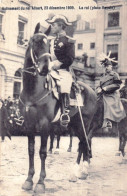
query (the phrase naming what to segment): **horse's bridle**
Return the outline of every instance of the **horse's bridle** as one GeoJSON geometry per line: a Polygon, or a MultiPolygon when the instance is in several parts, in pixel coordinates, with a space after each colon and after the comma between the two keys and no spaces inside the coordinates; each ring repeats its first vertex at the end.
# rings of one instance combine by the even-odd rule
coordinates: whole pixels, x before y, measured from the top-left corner
{"type": "MultiPolygon", "coordinates": [[[[32,60],[33,66],[23,69],[22,68],[22,72],[25,72],[34,76],[36,76],[38,72],[39,75],[41,71],[39,67],[40,59],[41,59],[46,56],[49,56],[50,58],[51,54],[49,53],[45,53],[38,57],[37,57],[32,48],[32,46],[30,50],[30,55],[32,60]],[[34,70],[34,72],[30,71],[28,70],[34,70]]],[[[47,36],[45,34],[39,33],[37,34],[44,36],[44,40],[45,38],[47,41],[47,36]]]]}

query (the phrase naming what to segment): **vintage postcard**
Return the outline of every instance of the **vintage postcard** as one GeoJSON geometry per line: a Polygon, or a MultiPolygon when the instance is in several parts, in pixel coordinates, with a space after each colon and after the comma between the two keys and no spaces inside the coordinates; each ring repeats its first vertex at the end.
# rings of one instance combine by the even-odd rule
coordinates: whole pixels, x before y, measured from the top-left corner
{"type": "Polygon", "coordinates": [[[127,159],[126,155],[127,123],[127,54],[127,27],[126,23],[127,15],[127,0],[34,0],[0,0],[0,138],[0,196],[38,196],[42,195],[49,196],[118,196],[123,196],[127,195],[127,175],[126,171],[127,159]]]}

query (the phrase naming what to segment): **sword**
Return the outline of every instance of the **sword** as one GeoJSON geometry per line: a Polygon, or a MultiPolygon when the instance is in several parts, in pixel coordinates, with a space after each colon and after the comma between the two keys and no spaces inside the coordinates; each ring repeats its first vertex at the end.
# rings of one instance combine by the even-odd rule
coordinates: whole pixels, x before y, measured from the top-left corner
{"type": "MultiPolygon", "coordinates": [[[[89,152],[91,150],[89,145],[88,138],[86,132],[86,130],[84,124],[82,115],[81,108],[79,105],[78,96],[77,98],[77,93],[74,94],[76,94],[76,98],[78,106],[78,108],[79,112],[82,125],[83,130],[84,132],[84,134],[86,141],[89,152]]],[[[71,66],[70,71],[75,82],[76,82],[76,80],[74,72],[72,67],[71,66]]]]}

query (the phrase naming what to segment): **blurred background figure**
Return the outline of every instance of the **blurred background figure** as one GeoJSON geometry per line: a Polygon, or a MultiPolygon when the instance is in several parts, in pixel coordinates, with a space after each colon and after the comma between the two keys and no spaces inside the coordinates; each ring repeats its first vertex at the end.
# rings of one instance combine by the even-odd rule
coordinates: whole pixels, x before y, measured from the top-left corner
{"type": "Polygon", "coordinates": [[[120,90],[120,94],[121,98],[123,98],[127,99],[127,79],[125,79],[125,81],[124,85],[120,90]]]}
{"type": "Polygon", "coordinates": [[[8,130],[8,126],[7,125],[8,121],[8,117],[7,108],[5,106],[3,101],[1,99],[0,102],[0,129],[1,141],[4,142],[6,134],[9,138],[10,139],[11,139],[11,135],[9,131],[8,130]]]}

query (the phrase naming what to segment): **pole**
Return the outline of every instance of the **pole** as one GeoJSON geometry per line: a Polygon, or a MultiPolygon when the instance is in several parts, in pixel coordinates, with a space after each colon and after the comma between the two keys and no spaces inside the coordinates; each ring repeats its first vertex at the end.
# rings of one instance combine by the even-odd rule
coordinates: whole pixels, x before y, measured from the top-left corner
{"type": "MultiPolygon", "coordinates": [[[[81,108],[78,103],[78,108],[79,112],[82,125],[82,126],[84,133],[87,145],[89,152],[91,150],[89,145],[88,138],[86,132],[86,130],[84,124],[82,115],[81,108]]],[[[78,102],[77,96],[76,94],[77,104],[78,102]]]]}
{"type": "MultiPolygon", "coordinates": [[[[91,150],[89,144],[88,139],[85,128],[82,115],[81,108],[79,105],[78,99],[77,96],[77,92],[76,94],[75,92],[76,96],[78,107],[79,112],[82,125],[82,126],[84,133],[87,145],[89,152],[91,150]]],[[[73,78],[75,81],[76,83],[76,80],[74,72],[72,66],[70,70],[70,71],[73,77],[73,78]]]]}

